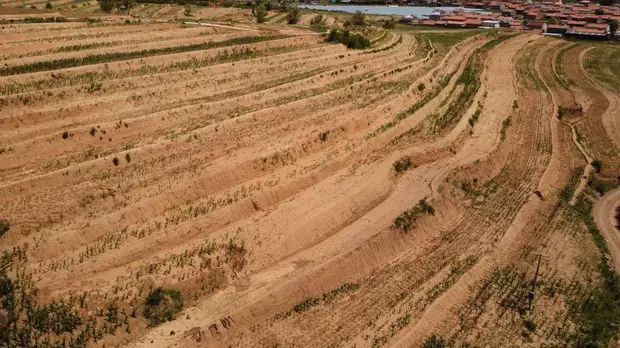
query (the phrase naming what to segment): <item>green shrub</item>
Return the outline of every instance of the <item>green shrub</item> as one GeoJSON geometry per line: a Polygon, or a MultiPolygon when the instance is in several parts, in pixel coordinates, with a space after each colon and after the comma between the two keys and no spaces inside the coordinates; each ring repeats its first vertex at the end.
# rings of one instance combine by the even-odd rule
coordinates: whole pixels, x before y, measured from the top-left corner
{"type": "Polygon", "coordinates": [[[0,237],[6,233],[10,229],[10,225],[8,221],[4,219],[0,219],[0,237]]]}
{"type": "Polygon", "coordinates": [[[110,13],[114,8],[114,1],[112,0],[98,0],[101,10],[106,13],[110,13]]]}
{"type": "Polygon", "coordinates": [[[360,25],[365,25],[365,15],[364,13],[360,11],[356,11],[351,18],[351,22],[353,25],[357,25],[362,26],[360,25]]]}
{"type": "Polygon", "coordinates": [[[293,310],[296,312],[301,312],[306,311],[320,303],[320,299],[316,298],[308,298],[294,305],[293,310]]]}
{"type": "Polygon", "coordinates": [[[427,338],[424,342],[422,346],[424,348],[441,348],[446,347],[446,343],[444,338],[438,335],[434,334],[433,335],[427,338]]]}
{"type": "Polygon", "coordinates": [[[502,141],[505,140],[506,136],[506,131],[508,127],[512,124],[511,118],[509,115],[507,118],[503,120],[502,125],[502,127],[500,131],[502,141]]]}
{"type": "Polygon", "coordinates": [[[563,106],[559,106],[558,109],[558,116],[557,114],[558,119],[562,120],[562,119],[566,114],[566,110],[563,106]]]}
{"type": "Polygon", "coordinates": [[[393,163],[393,167],[396,173],[399,174],[407,170],[411,167],[412,164],[410,158],[406,157],[403,157],[393,163]]]}
{"type": "Polygon", "coordinates": [[[183,309],[183,301],[181,293],[177,290],[171,289],[164,289],[159,287],[150,291],[145,302],[145,307],[144,314],[145,318],[149,320],[150,325],[154,326],[174,319],[177,314],[183,309]]]}
{"type": "Polygon", "coordinates": [[[119,159],[116,157],[115,156],[112,160],[112,163],[115,165],[113,166],[118,166],[119,164],[119,159]]]}
{"type": "Polygon", "coordinates": [[[415,222],[421,214],[425,214],[434,215],[435,211],[434,207],[427,202],[426,203],[426,199],[421,199],[415,207],[408,209],[404,211],[398,216],[394,219],[393,223],[393,227],[405,233],[409,231],[415,227],[415,222]]]}
{"type": "Polygon", "coordinates": [[[52,9],[53,7],[50,1],[47,1],[45,6],[47,10],[48,9],[52,9]]]}
{"type": "Polygon", "coordinates": [[[297,24],[300,18],[300,12],[298,7],[294,5],[292,5],[288,7],[287,14],[287,20],[288,24],[297,24]]]}
{"type": "Polygon", "coordinates": [[[593,177],[592,179],[588,181],[588,185],[591,187],[601,195],[603,195],[607,192],[614,189],[615,187],[616,186],[604,180],[602,180],[596,177],[593,177]]]}
{"type": "Polygon", "coordinates": [[[596,170],[596,173],[600,173],[600,172],[602,168],[603,164],[601,160],[596,159],[591,162],[592,167],[596,170]]]}
{"type": "Polygon", "coordinates": [[[264,23],[266,19],[267,14],[267,10],[266,6],[262,4],[258,4],[253,10],[253,13],[256,19],[257,23],[264,23]]]}
{"type": "Polygon", "coordinates": [[[523,321],[524,326],[528,331],[532,332],[536,330],[536,324],[530,320],[526,319],[524,320],[523,321]]]}
{"type": "Polygon", "coordinates": [[[325,141],[326,141],[328,137],[329,131],[326,131],[319,134],[319,139],[324,142],[325,141]]]}
{"type": "Polygon", "coordinates": [[[370,41],[366,38],[359,34],[353,33],[347,30],[332,29],[328,35],[327,40],[329,42],[333,42],[340,43],[345,45],[349,48],[356,49],[362,49],[370,47],[370,41]]]}

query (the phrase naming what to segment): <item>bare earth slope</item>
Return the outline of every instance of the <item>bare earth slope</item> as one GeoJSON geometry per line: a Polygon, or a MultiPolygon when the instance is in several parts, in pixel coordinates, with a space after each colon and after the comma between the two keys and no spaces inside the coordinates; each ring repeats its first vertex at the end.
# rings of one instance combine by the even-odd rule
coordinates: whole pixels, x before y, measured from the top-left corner
{"type": "Polygon", "coordinates": [[[3,48],[0,75],[0,173],[1,283],[0,338],[14,345],[39,345],[43,340],[62,346],[385,346],[419,346],[427,342],[459,345],[502,346],[576,345],[614,340],[618,299],[607,253],[618,255],[617,234],[609,224],[618,196],[616,177],[618,159],[609,149],[616,131],[612,123],[619,95],[601,86],[582,65],[588,46],[525,33],[471,30],[429,31],[387,30],[371,26],[359,29],[373,44],[362,51],[324,41],[324,36],[297,26],[280,25],[285,16],[275,12],[269,25],[202,24],[199,15],[247,17],[247,10],[222,9],[197,11],[196,22],[161,21],[179,14],[181,6],[141,4],[133,11],[152,19],[142,23],[104,22],[10,23],[0,33],[3,48]],[[584,113],[558,118],[565,105],[584,113]],[[602,169],[586,162],[589,154],[603,161],[602,169]],[[583,86],[570,82],[577,77],[588,80],[583,86]]]}

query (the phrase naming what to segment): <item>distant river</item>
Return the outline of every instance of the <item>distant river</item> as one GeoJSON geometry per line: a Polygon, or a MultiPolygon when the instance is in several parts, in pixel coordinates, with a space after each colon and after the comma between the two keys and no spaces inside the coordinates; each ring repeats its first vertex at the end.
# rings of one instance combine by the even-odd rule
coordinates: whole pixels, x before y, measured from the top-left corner
{"type": "MultiPolygon", "coordinates": [[[[420,18],[427,18],[433,11],[438,10],[453,11],[457,7],[433,7],[411,6],[405,6],[395,7],[379,5],[308,5],[300,4],[299,7],[308,9],[330,11],[353,13],[360,11],[364,13],[375,15],[398,15],[400,16],[413,15],[420,18]]],[[[462,10],[469,12],[483,12],[479,10],[465,8],[462,10]]]]}

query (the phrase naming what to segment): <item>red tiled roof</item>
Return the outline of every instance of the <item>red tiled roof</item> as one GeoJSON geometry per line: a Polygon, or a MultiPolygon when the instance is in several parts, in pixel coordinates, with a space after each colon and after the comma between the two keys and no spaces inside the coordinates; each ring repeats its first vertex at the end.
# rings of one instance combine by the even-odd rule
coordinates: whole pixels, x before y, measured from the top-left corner
{"type": "Polygon", "coordinates": [[[600,29],[604,29],[606,30],[608,26],[608,24],[598,23],[590,23],[586,25],[586,28],[600,29]]]}
{"type": "Polygon", "coordinates": [[[572,28],[568,30],[572,33],[581,34],[607,34],[606,30],[603,30],[591,28],[586,28],[578,27],[576,28],[572,28]]]}

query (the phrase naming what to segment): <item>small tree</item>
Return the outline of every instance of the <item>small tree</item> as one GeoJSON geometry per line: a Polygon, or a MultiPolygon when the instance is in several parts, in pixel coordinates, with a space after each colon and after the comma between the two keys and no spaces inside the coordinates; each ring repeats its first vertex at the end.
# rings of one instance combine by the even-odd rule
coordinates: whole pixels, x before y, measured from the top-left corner
{"type": "Polygon", "coordinates": [[[596,159],[591,162],[592,167],[595,169],[596,173],[600,173],[600,172],[602,168],[603,164],[601,160],[596,159]]]}
{"type": "Polygon", "coordinates": [[[619,24],[617,20],[613,19],[612,19],[609,24],[610,30],[611,35],[614,36],[618,29],[619,24]]]}
{"type": "Polygon", "coordinates": [[[287,18],[288,24],[297,24],[300,18],[300,13],[299,9],[296,5],[292,5],[288,7],[288,11],[287,18]]]}
{"type": "Polygon", "coordinates": [[[360,11],[356,11],[353,15],[351,19],[351,23],[354,25],[360,25],[358,26],[365,25],[365,14],[360,11]]]}
{"type": "Polygon", "coordinates": [[[257,23],[264,23],[267,15],[267,8],[265,4],[261,3],[260,3],[253,9],[253,13],[256,19],[257,23]]]}
{"type": "Polygon", "coordinates": [[[187,17],[191,17],[192,15],[192,9],[190,4],[188,3],[187,3],[184,8],[184,15],[187,17]]]}
{"type": "Polygon", "coordinates": [[[102,11],[106,13],[110,13],[114,8],[114,1],[112,0],[97,0],[99,1],[99,5],[102,11]]]}
{"type": "Polygon", "coordinates": [[[50,1],[47,1],[45,6],[47,10],[48,9],[52,9],[53,7],[50,1]]]}
{"type": "Polygon", "coordinates": [[[133,5],[135,2],[135,0],[122,0],[122,5],[124,10],[129,14],[129,10],[133,7],[133,5]]]}

